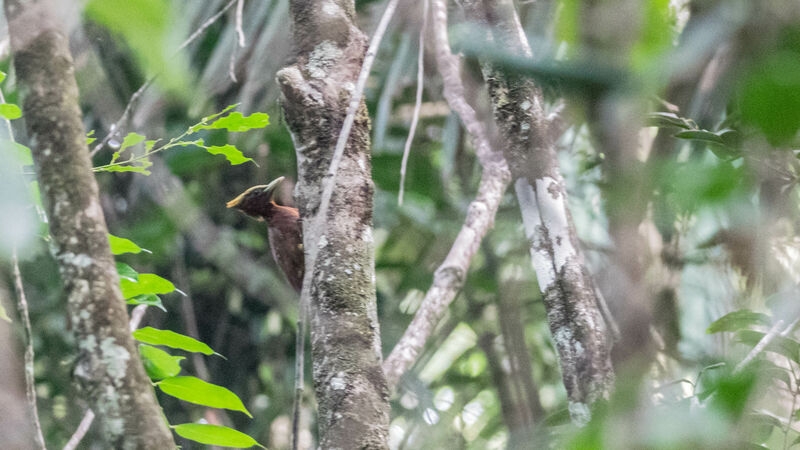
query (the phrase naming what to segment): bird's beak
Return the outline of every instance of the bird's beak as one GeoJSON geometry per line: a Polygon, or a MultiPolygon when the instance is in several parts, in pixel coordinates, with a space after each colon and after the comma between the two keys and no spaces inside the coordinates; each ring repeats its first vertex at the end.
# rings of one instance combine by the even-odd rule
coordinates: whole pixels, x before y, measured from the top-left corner
{"type": "Polygon", "coordinates": [[[269,183],[264,187],[263,192],[267,194],[268,195],[271,200],[272,198],[275,190],[281,183],[284,179],[284,177],[282,176],[277,178],[269,183]]]}

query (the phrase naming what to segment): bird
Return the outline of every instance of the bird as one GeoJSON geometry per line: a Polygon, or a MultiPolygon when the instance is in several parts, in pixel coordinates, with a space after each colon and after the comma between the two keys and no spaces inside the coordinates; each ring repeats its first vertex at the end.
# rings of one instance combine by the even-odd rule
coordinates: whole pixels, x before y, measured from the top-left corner
{"type": "Polygon", "coordinates": [[[260,221],[266,222],[268,230],[268,238],[273,258],[281,269],[290,285],[300,294],[302,287],[304,272],[304,256],[302,230],[302,224],[298,210],[292,207],[277,204],[274,199],[276,188],[284,181],[284,177],[280,177],[264,185],[259,185],[251,187],[227,203],[227,208],[233,208],[260,221]]]}

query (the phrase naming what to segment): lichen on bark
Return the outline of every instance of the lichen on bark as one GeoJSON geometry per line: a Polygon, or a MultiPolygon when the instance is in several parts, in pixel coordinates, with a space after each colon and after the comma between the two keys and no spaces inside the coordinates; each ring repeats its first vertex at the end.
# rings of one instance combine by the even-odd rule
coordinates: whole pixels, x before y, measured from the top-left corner
{"type": "Polygon", "coordinates": [[[64,288],[69,321],[78,345],[78,355],[74,374],[81,391],[98,418],[103,430],[101,434],[108,448],[134,449],[147,448],[175,448],[172,436],[162,415],[128,329],[128,319],[107,237],[107,229],[98,197],[98,188],[93,175],[79,105],[73,65],[66,38],[49,1],[15,1],[5,2],[16,71],[24,100],[23,109],[37,175],[49,222],[53,255],[57,261],[64,288]]]}
{"type": "Polygon", "coordinates": [[[295,144],[298,161],[298,181],[295,192],[295,202],[304,220],[304,245],[306,249],[315,248],[316,254],[311,286],[309,312],[312,353],[313,378],[319,409],[320,448],[387,448],[389,412],[389,393],[381,366],[380,341],[375,302],[373,242],[371,238],[373,186],[371,175],[369,124],[366,106],[361,103],[335,178],[336,183],[321,236],[315,236],[311,226],[320,206],[323,182],[329,177],[328,171],[350,98],[360,71],[366,48],[366,37],[354,24],[354,3],[347,0],[292,0],[290,5],[294,26],[295,56],[294,63],[278,72],[277,77],[283,96],[283,109],[295,144]]]}

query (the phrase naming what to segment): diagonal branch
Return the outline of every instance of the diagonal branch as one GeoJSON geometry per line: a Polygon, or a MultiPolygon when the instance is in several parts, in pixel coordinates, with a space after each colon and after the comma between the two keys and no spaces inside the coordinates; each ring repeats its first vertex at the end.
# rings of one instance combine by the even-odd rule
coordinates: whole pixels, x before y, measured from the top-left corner
{"type": "Polygon", "coordinates": [[[510,171],[501,153],[492,151],[484,125],[478,120],[475,111],[464,98],[464,87],[461,79],[459,58],[451,53],[447,33],[446,4],[444,0],[433,0],[431,19],[434,33],[434,43],[438,69],[444,82],[444,94],[450,106],[460,117],[471,137],[479,159],[484,169],[476,197],[470,204],[464,224],[444,261],[435,272],[434,281],[407,329],[383,364],[390,388],[395,389],[401,376],[413,365],[436,326],[463,285],[472,258],[479,248],[481,240],[493,225],[497,210],[510,180],[510,171]]]}

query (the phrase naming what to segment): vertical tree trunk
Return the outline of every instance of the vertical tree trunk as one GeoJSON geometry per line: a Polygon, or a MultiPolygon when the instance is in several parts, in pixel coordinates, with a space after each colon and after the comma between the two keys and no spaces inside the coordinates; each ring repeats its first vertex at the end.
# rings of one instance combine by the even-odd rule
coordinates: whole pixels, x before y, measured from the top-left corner
{"type": "MultiPolygon", "coordinates": [[[[570,415],[575,423],[582,424],[590,419],[589,406],[596,400],[608,397],[614,378],[610,358],[610,349],[605,324],[591,277],[585,267],[571,215],[568,209],[565,186],[560,171],[550,123],[545,114],[542,95],[530,79],[498,70],[485,61],[481,66],[488,86],[496,120],[504,146],[504,152],[511,168],[526,233],[531,245],[531,258],[544,299],[549,326],[558,352],[563,381],[568,394],[570,415]]],[[[489,26],[495,43],[522,57],[532,56],[512,0],[485,1],[471,0],[464,3],[470,19],[489,26]]]]}
{"type": "Polygon", "coordinates": [[[64,286],[70,323],[78,346],[79,353],[74,373],[87,400],[99,419],[107,448],[136,449],[169,449],[175,446],[139,357],[128,327],[128,318],[107,236],[107,229],[98,197],[98,188],[93,176],[79,105],[73,65],[66,38],[59,25],[55,4],[46,1],[10,0],[5,2],[15,66],[24,100],[23,110],[30,139],[34,144],[32,153],[49,221],[53,253],[57,261],[64,286]]]}
{"type": "Polygon", "coordinates": [[[298,181],[295,200],[304,221],[304,244],[308,250],[314,244],[318,250],[312,281],[309,310],[314,385],[319,406],[320,448],[375,449],[387,447],[389,412],[387,383],[381,367],[381,350],[375,299],[372,211],[373,185],[371,178],[369,122],[365,105],[361,105],[340,164],[323,235],[312,236],[311,221],[319,208],[323,181],[331,175],[327,173],[351,94],[357,80],[366,49],[366,37],[355,25],[355,9],[353,0],[292,0],[289,4],[294,25],[295,63],[278,72],[287,124],[292,132],[298,159],[298,181]]]}

